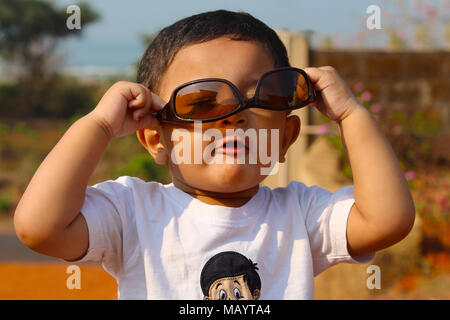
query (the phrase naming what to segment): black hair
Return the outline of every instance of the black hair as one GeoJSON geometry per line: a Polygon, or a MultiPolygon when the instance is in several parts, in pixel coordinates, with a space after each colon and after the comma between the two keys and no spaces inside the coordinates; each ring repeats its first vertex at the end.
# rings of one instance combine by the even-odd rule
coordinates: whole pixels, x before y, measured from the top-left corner
{"type": "Polygon", "coordinates": [[[225,251],[217,254],[210,258],[204,266],[201,273],[200,280],[201,288],[204,296],[208,296],[210,287],[215,280],[223,278],[244,275],[244,281],[246,281],[251,292],[253,293],[256,289],[261,290],[261,280],[256,270],[258,270],[257,265],[240,253],[232,251],[225,251]]]}
{"type": "Polygon", "coordinates": [[[243,12],[235,12],[224,10],[218,10],[197,14],[180,20],[161,30],[148,47],[140,62],[137,77],[137,81],[147,87],[155,93],[159,93],[161,79],[177,52],[185,46],[192,44],[204,42],[224,36],[228,36],[234,40],[257,41],[263,45],[273,56],[275,67],[279,67],[290,66],[286,48],[279,38],[275,31],[259,20],[247,13],[243,12]]]}

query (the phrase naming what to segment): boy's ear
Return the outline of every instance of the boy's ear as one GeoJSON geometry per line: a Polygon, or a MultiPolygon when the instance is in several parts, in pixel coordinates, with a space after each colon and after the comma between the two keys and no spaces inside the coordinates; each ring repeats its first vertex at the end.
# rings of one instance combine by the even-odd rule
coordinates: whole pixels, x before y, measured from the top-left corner
{"type": "Polygon", "coordinates": [[[148,127],[141,129],[136,132],[138,140],[141,144],[150,154],[155,160],[155,163],[160,164],[166,164],[168,160],[168,155],[166,149],[162,143],[159,131],[155,128],[148,127]]]}
{"type": "Polygon", "coordinates": [[[300,118],[296,115],[290,115],[288,116],[287,116],[285,128],[281,143],[280,152],[280,162],[285,162],[285,156],[290,146],[295,142],[299,135],[301,126],[301,122],[300,118]]]}

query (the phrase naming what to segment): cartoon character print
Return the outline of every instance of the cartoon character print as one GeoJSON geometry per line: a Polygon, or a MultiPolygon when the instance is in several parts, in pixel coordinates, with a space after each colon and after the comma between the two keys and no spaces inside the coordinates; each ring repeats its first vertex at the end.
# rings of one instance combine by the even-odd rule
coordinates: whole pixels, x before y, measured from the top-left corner
{"type": "Polygon", "coordinates": [[[205,300],[257,300],[260,296],[261,284],[261,280],[256,270],[258,270],[257,265],[243,255],[233,251],[225,251],[217,254],[210,258],[204,266],[201,273],[200,281],[201,287],[205,300]]]}

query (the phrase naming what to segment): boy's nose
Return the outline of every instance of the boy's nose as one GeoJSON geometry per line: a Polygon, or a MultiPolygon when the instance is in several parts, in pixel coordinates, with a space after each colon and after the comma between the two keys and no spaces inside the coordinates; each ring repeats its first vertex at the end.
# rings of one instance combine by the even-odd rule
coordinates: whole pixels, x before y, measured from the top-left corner
{"type": "Polygon", "coordinates": [[[223,128],[236,127],[245,128],[243,127],[247,126],[248,121],[246,113],[246,110],[239,112],[224,119],[218,121],[218,126],[223,128]]]}

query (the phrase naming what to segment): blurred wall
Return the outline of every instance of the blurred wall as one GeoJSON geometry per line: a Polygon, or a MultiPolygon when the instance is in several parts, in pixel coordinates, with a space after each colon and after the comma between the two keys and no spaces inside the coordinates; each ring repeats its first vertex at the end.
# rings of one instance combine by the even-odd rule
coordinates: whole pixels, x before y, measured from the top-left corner
{"type": "Polygon", "coordinates": [[[375,50],[344,50],[340,49],[330,50],[312,49],[310,55],[310,64],[314,66],[332,65],[350,86],[361,81],[365,88],[372,93],[374,101],[382,105],[394,108],[405,106],[409,108],[418,108],[435,107],[439,110],[442,128],[446,133],[450,133],[450,114],[449,110],[450,92],[450,51],[397,51],[375,50]]]}
{"type": "MultiPolygon", "coordinates": [[[[449,110],[450,90],[450,51],[394,51],[366,49],[337,49],[327,50],[311,48],[305,35],[301,33],[287,30],[276,31],[286,47],[292,66],[303,68],[307,66],[322,66],[329,65],[334,66],[350,87],[360,81],[364,86],[364,90],[371,92],[372,101],[381,105],[385,108],[400,108],[404,110],[433,107],[438,110],[441,127],[441,133],[450,134],[450,114],[449,110]]],[[[273,188],[279,186],[285,186],[292,180],[302,181],[308,185],[318,185],[331,190],[336,190],[342,185],[350,184],[342,176],[335,174],[331,178],[330,174],[324,175],[320,168],[318,160],[331,162],[331,156],[309,159],[310,147],[317,140],[314,134],[314,124],[319,123],[320,112],[312,108],[303,108],[292,112],[301,118],[301,129],[300,136],[290,148],[287,155],[287,161],[281,164],[277,173],[268,177],[263,184],[273,188]]],[[[332,168],[336,168],[333,161],[332,168]]],[[[321,150],[315,153],[325,152],[321,150]]]]}
{"type": "MultiPolygon", "coordinates": [[[[448,103],[450,94],[450,52],[439,51],[431,52],[388,51],[378,50],[331,50],[311,49],[305,36],[299,33],[282,30],[277,32],[286,46],[292,65],[296,67],[331,65],[335,68],[351,88],[356,82],[362,82],[365,89],[371,92],[372,100],[388,108],[406,107],[411,108],[437,107],[440,114],[442,131],[450,131],[449,107],[448,103]]],[[[403,240],[394,246],[378,252],[373,262],[361,265],[340,264],[327,270],[315,278],[316,299],[365,299],[392,298],[389,294],[391,288],[413,268],[417,265],[420,258],[421,220],[417,218],[412,232],[403,240]],[[369,290],[366,285],[366,281],[369,276],[367,269],[373,263],[381,268],[381,290],[369,290]]],[[[338,152],[323,138],[314,138],[311,134],[320,112],[311,108],[303,108],[295,112],[302,120],[301,136],[289,150],[286,163],[282,164],[277,174],[267,178],[263,184],[273,188],[286,185],[293,180],[304,182],[308,186],[315,185],[334,192],[339,188],[353,183],[339,173],[338,152]]]]}

